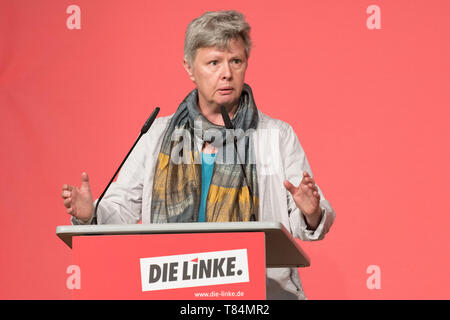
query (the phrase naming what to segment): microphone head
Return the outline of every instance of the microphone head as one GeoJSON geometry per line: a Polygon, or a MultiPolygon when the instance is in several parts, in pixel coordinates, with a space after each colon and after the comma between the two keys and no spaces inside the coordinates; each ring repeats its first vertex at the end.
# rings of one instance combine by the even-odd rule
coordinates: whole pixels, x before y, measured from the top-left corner
{"type": "Polygon", "coordinates": [[[220,107],[223,120],[226,128],[229,129],[234,129],[233,125],[230,119],[227,111],[225,107],[223,105],[220,107]]]}
{"type": "Polygon", "coordinates": [[[141,130],[141,134],[145,134],[149,129],[156,117],[160,110],[159,106],[158,108],[157,106],[155,109],[147,120],[143,126],[141,130]]]}

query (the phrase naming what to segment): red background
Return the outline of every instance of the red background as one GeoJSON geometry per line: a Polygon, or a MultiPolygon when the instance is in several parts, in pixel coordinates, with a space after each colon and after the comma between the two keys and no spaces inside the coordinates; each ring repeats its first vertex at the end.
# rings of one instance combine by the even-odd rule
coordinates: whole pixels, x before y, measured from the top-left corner
{"type": "Polygon", "coordinates": [[[311,267],[300,271],[305,291],[309,299],[390,299],[449,298],[448,289],[450,285],[448,181],[450,177],[449,160],[450,76],[449,1],[376,1],[354,0],[286,1],[131,1],[0,0],[0,125],[1,161],[0,298],[66,299],[71,296],[66,287],[66,269],[71,263],[71,250],[54,235],[56,226],[70,223],[59,196],[64,183],[79,185],[81,171],[89,172],[94,197],[98,197],[136,138],[143,123],[156,105],[161,107],[160,116],[170,115],[193,86],[182,66],[184,33],[188,22],[207,10],[234,9],[244,12],[252,28],[253,48],[246,80],[253,88],[257,105],[264,113],[289,122],[294,128],[307,155],[317,182],[337,213],[335,224],[324,241],[301,244],[313,261],[311,267]],[[81,7],[81,30],[68,30],[66,9],[71,3],[81,7]],[[381,10],[381,30],[368,30],[366,7],[377,4],[381,10]],[[381,269],[381,290],[368,290],[366,268],[375,264],[381,269]]]}

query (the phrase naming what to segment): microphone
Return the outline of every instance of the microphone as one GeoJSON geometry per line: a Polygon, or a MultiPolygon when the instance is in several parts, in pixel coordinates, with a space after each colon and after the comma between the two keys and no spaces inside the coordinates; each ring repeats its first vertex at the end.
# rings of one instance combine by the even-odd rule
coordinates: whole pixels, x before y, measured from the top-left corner
{"type": "MultiPolygon", "coordinates": [[[[141,130],[141,134],[138,138],[138,140],[140,139],[141,135],[145,134],[148,131],[160,110],[159,106],[158,108],[157,106],[155,109],[147,120],[143,126],[141,130]]],[[[134,147],[135,146],[131,147],[134,148],[134,147]]]]}
{"type": "Polygon", "coordinates": [[[112,178],[103,192],[99,198],[96,205],[94,213],[94,221],[96,221],[97,213],[98,206],[103,197],[111,184],[114,180],[116,176],[129,156],[139,140],[149,129],[153,123],[156,118],[156,117],[160,110],[161,109],[157,106],[145,123],[142,128],[140,134],[135,142],[122,162],[112,178]]]}
{"type": "MultiPolygon", "coordinates": [[[[234,146],[236,154],[237,154],[238,160],[240,163],[241,169],[243,173],[244,177],[245,180],[249,190],[251,211],[250,221],[256,221],[256,216],[254,212],[253,201],[253,193],[252,188],[247,177],[244,166],[240,158],[237,146],[237,138],[234,134],[233,138],[234,146]]],[[[222,119],[223,119],[226,129],[233,129],[234,131],[234,127],[228,115],[228,113],[223,105],[220,107],[221,111],[222,119]]]]}

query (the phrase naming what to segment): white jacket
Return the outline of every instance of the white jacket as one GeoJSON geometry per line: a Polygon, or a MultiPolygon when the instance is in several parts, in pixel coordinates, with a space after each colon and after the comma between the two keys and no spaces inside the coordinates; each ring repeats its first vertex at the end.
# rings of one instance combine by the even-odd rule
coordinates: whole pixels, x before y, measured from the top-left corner
{"type": "MultiPolygon", "coordinates": [[[[281,222],[295,237],[305,241],[321,240],[329,230],[335,218],[335,212],[318,187],[321,198],[320,205],[322,209],[322,219],[316,230],[307,230],[307,226],[303,215],[297,207],[290,194],[283,185],[284,180],[288,180],[297,187],[300,183],[305,170],[313,177],[304,151],[295,133],[290,125],[283,121],[271,118],[258,111],[259,119],[257,130],[253,134],[253,141],[255,150],[259,192],[259,221],[281,222]]],[[[149,131],[144,134],[123,166],[116,181],[110,187],[100,203],[97,213],[97,224],[134,224],[142,220],[143,224],[150,223],[153,179],[157,157],[159,153],[164,134],[172,116],[157,118],[149,131]]],[[[299,276],[296,268],[268,268],[266,271],[267,299],[306,299],[299,276]]],[[[83,224],[76,219],[72,218],[72,224],[83,224]]]]}

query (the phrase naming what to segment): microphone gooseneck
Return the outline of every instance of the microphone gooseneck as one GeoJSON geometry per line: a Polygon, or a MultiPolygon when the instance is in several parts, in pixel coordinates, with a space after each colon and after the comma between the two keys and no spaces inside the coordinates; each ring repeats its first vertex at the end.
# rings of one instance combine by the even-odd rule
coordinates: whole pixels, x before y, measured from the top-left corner
{"type": "Polygon", "coordinates": [[[96,204],[94,214],[94,218],[95,220],[97,216],[97,212],[99,204],[106,192],[125,162],[140,139],[149,129],[153,123],[156,118],[156,117],[160,110],[161,109],[157,106],[145,123],[142,128],[140,134],[133,145],[115,173],[105,189],[99,198],[96,204]]]}

